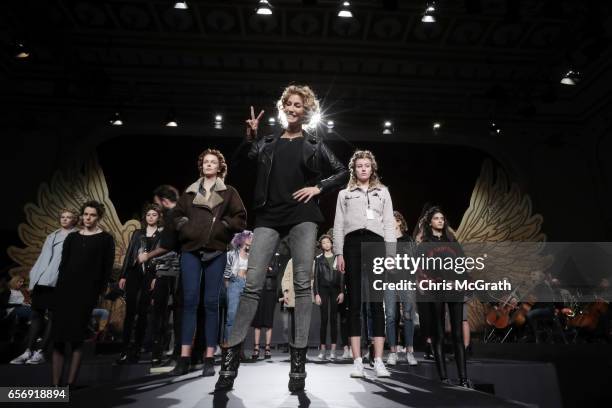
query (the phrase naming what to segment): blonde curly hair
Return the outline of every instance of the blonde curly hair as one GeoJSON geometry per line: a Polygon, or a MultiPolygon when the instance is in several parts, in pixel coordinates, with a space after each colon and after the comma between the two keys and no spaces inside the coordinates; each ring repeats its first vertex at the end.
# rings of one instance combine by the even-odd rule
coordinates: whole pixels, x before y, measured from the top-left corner
{"type": "Polygon", "coordinates": [[[278,116],[281,123],[285,129],[287,126],[287,120],[283,108],[290,96],[297,95],[301,97],[305,113],[303,127],[309,129],[316,127],[316,123],[318,122],[318,117],[320,113],[320,106],[315,94],[309,86],[305,85],[289,85],[284,89],[280,98],[277,102],[278,116]]]}
{"type": "Polygon", "coordinates": [[[203,163],[205,155],[213,155],[217,157],[219,164],[218,177],[224,180],[227,174],[227,165],[223,154],[219,150],[208,148],[202,152],[198,158],[197,166],[199,171],[200,177],[204,177],[203,168],[203,163]]]}
{"type": "Polygon", "coordinates": [[[408,231],[407,223],[405,219],[402,214],[398,211],[394,211],[393,213],[395,220],[399,222],[400,224],[400,229],[402,233],[406,233],[407,229],[408,231]]]}
{"type": "Polygon", "coordinates": [[[378,170],[378,166],[374,155],[371,151],[367,150],[356,150],[352,156],[349,162],[349,168],[350,176],[349,181],[347,187],[350,189],[354,187],[358,184],[356,173],[356,161],[359,159],[369,159],[371,163],[372,171],[369,181],[370,187],[378,185],[381,185],[380,179],[377,172],[378,170]]]}
{"type": "Polygon", "coordinates": [[[78,221],[78,220],[80,213],[75,209],[63,207],[60,210],[57,214],[58,214],[58,219],[61,219],[61,217],[64,213],[68,213],[72,214],[74,223],[75,225],[78,221]]]}

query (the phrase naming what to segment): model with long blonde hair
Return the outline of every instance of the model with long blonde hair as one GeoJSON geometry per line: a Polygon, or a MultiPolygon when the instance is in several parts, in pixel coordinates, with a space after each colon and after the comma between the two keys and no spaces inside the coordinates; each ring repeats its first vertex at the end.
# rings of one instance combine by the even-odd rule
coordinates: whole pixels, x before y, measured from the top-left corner
{"type": "MultiPolygon", "coordinates": [[[[353,370],[350,376],[356,378],[365,377],[361,354],[361,309],[362,301],[368,301],[367,294],[363,289],[367,276],[362,275],[362,243],[381,243],[381,249],[385,243],[395,243],[396,239],[392,200],[388,189],[380,181],[378,174],[378,165],[372,152],[364,149],[355,152],[349,162],[350,180],[346,189],[342,190],[338,195],[333,232],[334,238],[334,252],[336,256],[338,270],[346,274],[346,284],[348,299],[349,333],[354,362],[353,370]]],[[[382,360],[385,337],[385,318],[382,302],[369,302],[372,320],[372,331],[374,343],[374,366],[377,377],[386,377],[390,376],[382,360]]]]}

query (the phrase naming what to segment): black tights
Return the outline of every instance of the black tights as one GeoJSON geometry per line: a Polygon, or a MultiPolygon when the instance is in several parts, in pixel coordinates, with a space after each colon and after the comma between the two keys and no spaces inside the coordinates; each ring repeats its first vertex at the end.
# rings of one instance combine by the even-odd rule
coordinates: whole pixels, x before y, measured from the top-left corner
{"type": "Polygon", "coordinates": [[[62,377],[66,350],[66,346],[70,343],[72,353],[70,366],[67,383],[70,385],[75,383],[78,372],[81,362],[83,341],[75,341],[71,342],[54,342],[53,363],[53,385],[59,385],[62,377]]]}
{"type": "Polygon", "coordinates": [[[47,321],[45,324],[45,309],[36,309],[32,308],[31,324],[29,329],[27,347],[29,350],[33,350],[36,341],[40,333],[43,332],[42,341],[37,349],[44,350],[46,349],[49,342],[52,323],[52,314],[51,310],[47,310],[47,321]]]}
{"type": "MultiPolygon", "coordinates": [[[[428,311],[431,318],[429,327],[432,341],[433,352],[439,376],[443,380],[448,378],[445,361],[445,355],[443,347],[444,335],[445,309],[445,302],[427,302],[422,304],[428,311]]],[[[463,315],[463,302],[446,302],[448,306],[451,326],[451,336],[455,353],[455,358],[458,372],[460,380],[467,379],[467,372],[463,339],[462,325],[463,315]]]]}

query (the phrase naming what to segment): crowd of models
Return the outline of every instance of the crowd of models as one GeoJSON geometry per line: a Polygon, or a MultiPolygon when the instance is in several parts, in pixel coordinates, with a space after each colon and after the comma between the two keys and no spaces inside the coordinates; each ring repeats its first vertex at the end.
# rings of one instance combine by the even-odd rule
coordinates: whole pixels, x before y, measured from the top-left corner
{"type": "MultiPolygon", "coordinates": [[[[115,286],[125,294],[126,308],[122,338],[123,348],[117,364],[138,362],[148,324],[151,335],[152,366],[162,365],[171,313],[176,359],[172,375],[188,374],[195,353],[203,355],[203,376],[215,376],[214,352],[221,345],[221,364],[215,390],[231,390],[244,357],[243,343],[250,327],[255,327],[255,346],[251,358],[259,358],[262,333],[265,341],[264,357],[269,359],[275,306],[279,303],[290,318],[289,339],[290,367],[288,389],[293,392],[303,390],[307,374],[305,366],[313,303],[319,306],[321,317],[319,359],[335,360],[339,336],[344,348],[342,357],[354,359],[350,377],[363,378],[362,335],[367,336],[368,356],[377,377],[390,377],[386,366],[398,363],[398,331],[401,327],[407,364],[415,365],[413,338],[418,306],[421,327],[426,336],[441,380],[448,383],[443,344],[446,302],[460,385],[469,387],[464,353],[469,340],[463,299],[443,302],[422,301],[410,291],[385,291],[384,302],[369,299],[362,267],[362,243],[398,243],[397,249],[410,252],[423,243],[434,243],[451,256],[459,256],[461,249],[441,207],[426,208],[411,235],[403,216],[394,210],[389,189],[379,180],[379,166],[372,151],[356,150],[346,167],[316,134],[309,132],[309,125],[320,112],[317,99],[310,87],[291,85],[284,90],[277,104],[284,129],[276,134],[260,135],[258,131],[263,111],[256,115],[253,106],[246,124],[246,137],[233,158],[248,158],[256,164],[253,231],[247,230],[247,211],[237,190],[225,182],[228,165],[221,151],[206,148],[197,161],[199,177],[179,195],[176,189],[165,184],[155,189],[153,203],[143,209],[142,228],[133,233],[115,286]],[[318,225],[325,220],[317,202],[320,195],[339,191],[332,233],[318,236],[318,225]],[[385,364],[382,354],[386,340],[390,350],[385,364]],[[279,248],[284,247],[285,263],[280,259],[279,248]],[[332,344],[327,350],[327,326],[332,344]]],[[[104,296],[113,271],[115,248],[113,237],[99,226],[106,210],[100,202],[88,201],[78,211],[65,209],[59,214],[61,228],[49,235],[29,276],[31,319],[26,350],[11,362],[15,364],[44,362],[43,351],[52,344],[53,385],[75,384],[81,360],[83,341],[100,296],[104,296]],[[68,352],[70,363],[66,380],[61,377],[68,352]]],[[[440,279],[436,271],[421,271],[417,279],[440,279]]],[[[14,290],[10,295],[18,298],[22,291],[14,290]]]]}

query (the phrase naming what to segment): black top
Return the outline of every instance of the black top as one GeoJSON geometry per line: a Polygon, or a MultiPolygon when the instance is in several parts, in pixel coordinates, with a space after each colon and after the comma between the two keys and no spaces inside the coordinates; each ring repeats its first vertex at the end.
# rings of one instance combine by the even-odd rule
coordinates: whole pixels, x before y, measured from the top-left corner
{"type": "Polygon", "coordinates": [[[172,251],[180,252],[180,246],[176,229],[174,227],[174,209],[166,209],[164,213],[165,226],[161,234],[160,243],[160,247],[167,250],[172,251]]]}
{"type": "Polygon", "coordinates": [[[308,203],[299,202],[293,198],[292,194],[307,185],[307,171],[304,167],[301,160],[303,136],[292,140],[281,138],[277,141],[273,164],[270,173],[270,180],[267,204],[256,212],[256,227],[277,227],[298,224],[304,222],[312,222],[319,223],[324,219],[315,199],[311,199],[308,203]]]}

